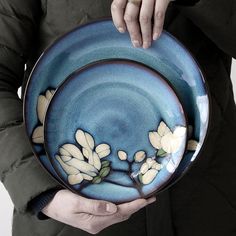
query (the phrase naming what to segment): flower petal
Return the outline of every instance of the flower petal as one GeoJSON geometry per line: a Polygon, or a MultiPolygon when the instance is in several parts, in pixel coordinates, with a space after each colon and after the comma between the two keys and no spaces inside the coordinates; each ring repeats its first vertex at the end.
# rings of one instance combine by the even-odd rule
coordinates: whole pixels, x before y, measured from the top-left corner
{"type": "Polygon", "coordinates": [[[170,132],[166,134],[162,137],[161,142],[162,149],[167,153],[171,153],[172,151],[172,144],[173,134],[170,132]]]}
{"type": "Polygon", "coordinates": [[[93,166],[98,170],[102,169],[101,168],[101,162],[100,158],[96,152],[93,152],[93,166]]]}
{"type": "Polygon", "coordinates": [[[108,150],[106,150],[102,152],[99,152],[98,155],[101,159],[108,156],[111,152],[110,149],[108,150]]]}
{"type": "Polygon", "coordinates": [[[144,174],[148,171],[149,167],[147,163],[145,163],[147,162],[143,163],[140,169],[140,173],[143,174],[144,174]]]}
{"type": "Polygon", "coordinates": [[[76,139],[79,144],[83,147],[87,148],[88,146],[87,141],[85,137],[84,131],[79,129],[78,131],[77,129],[76,135],[76,139]]]}
{"type": "Polygon", "coordinates": [[[184,137],[185,136],[187,131],[186,127],[181,126],[177,126],[174,131],[173,134],[175,137],[184,137]]]}
{"type": "Polygon", "coordinates": [[[151,158],[147,158],[146,162],[148,165],[149,170],[156,161],[151,158]]]}
{"type": "Polygon", "coordinates": [[[148,170],[142,177],[142,183],[146,185],[151,183],[154,179],[158,173],[158,170],[154,169],[150,169],[152,170],[148,170]]]}
{"type": "Polygon", "coordinates": [[[94,180],[92,179],[94,178],[86,174],[82,173],[81,173],[83,177],[84,180],[90,181],[94,180]]]}
{"type": "Polygon", "coordinates": [[[63,145],[60,149],[59,147],[59,152],[61,156],[65,155],[66,156],[71,156],[71,154],[63,148],[63,145]]]}
{"type": "Polygon", "coordinates": [[[50,101],[51,101],[52,98],[55,91],[56,90],[47,90],[45,95],[47,100],[50,101]]]}
{"type": "Polygon", "coordinates": [[[94,139],[93,138],[89,133],[85,132],[85,136],[88,144],[91,150],[93,150],[95,145],[94,139]]]}
{"type": "Polygon", "coordinates": [[[84,160],[84,159],[83,155],[81,151],[76,145],[72,144],[65,144],[62,146],[62,150],[63,149],[67,152],[72,156],[75,158],[76,158],[80,160],[84,160]]]}
{"type": "Polygon", "coordinates": [[[46,98],[45,96],[41,95],[39,95],[37,105],[37,113],[39,121],[43,124],[44,123],[44,119],[46,114],[46,112],[49,102],[46,98]]]}
{"type": "Polygon", "coordinates": [[[32,141],[33,143],[42,144],[44,143],[44,130],[43,126],[38,126],[33,132],[32,137],[32,141]]]}
{"type": "Polygon", "coordinates": [[[186,127],[181,126],[177,126],[179,127],[176,127],[173,133],[173,137],[171,142],[172,148],[172,153],[174,153],[178,151],[181,146],[186,135],[187,131],[186,127]]]}
{"type": "Polygon", "coordinates": [[[90,165],[94,166],[94,162],[93,153],[92,150],[90,153],[89,151],[88,162],[90,165]]]}
{"type": "Polygon", "coordinates": [[[73,158],[73,159],[67,162],[67,164],[74,167],[80,171],[91,176],[96,176],[97,174],[98,173],[96,168],[92,165],[91,165],[88,163],[84,161],[83,161],[73,158]]]}
{"type": "Polygon", "coordinates": [[[127,156],[128,157],[126,152],[121,150],[119,152],[118,150],[118,155],[119,159],[123,161],[123,160],[127,160],[127,156]]]}
{"type": "Polygon", "coordinates": [[[173,136],[172,140],[171,141],[171,153],[175,153],[180,149],[182,141],[184,140],[182,139],[184,138],[180,137],[173,136]]]}
{"type": "Polygon", "coordinates": [[[197,141],[193,140],[189,140],[187,146],[187,150],[190,151],[195,151],[197,149],[198,143],[197,141]]]}
{"type": "Polygon", "coordinates": [[[134,158],[135,162],[141,162],[146,158],[146,154],[145,151],[138,151],[137,153],[136,151],[134,158]]]}
{"type": "Polygon", "coordinates": [[[72,157],[70,156],[62,155],[61,158],[63,161],[64,162],[66,162],[72,159],[72,157]]]}
{"type": "Polygon", "coordinates": [[[99,144],[95,149],[95,150],[97,153],[102,152],[106,150],[110,150],[110,146],[107,144],[99,144]]]}
{"type": "Polygon", "coordinates": [[[157,131],[160,136],[163,136],[168,133],[171,132],[169,128],[167,126],[163,121],[161,121],[157,130],[157,131]]]}
{"type": "Polygon", "coordinates": [[[55,157],[60,164],[63,169],[68,175],[72,175],[80,173],[79,172],[79,170],[74,167],[64,163],[59,155],[56,155],[55,157]]]}
{"type": "Polygon", "coordinates": [[[156,149],[160,149],[161,147],[161,136],[156,132],[149,132],[149,140],[152,146],[156,149]]]}
{"type": "Polygon", "coordinates": [[[82,147],[87,149],[88,150],[93,150],[95,143],[94,145],[94,140],[92,136],[88,133],[83,131],[84,130],[79,129],[79,131],[78,129],[75,135],[77,141],[82,147]]]}
{"type": "Polygon", "coordinates": [[[99,145],[95,148],[95,150],[96,152],[100,158],[103,158],[109,155],[111,151],[110,148],[111,147],[107,144],[101,144],[99,145]]]}
{"type": "Polygon", "coordinates": [[[88,160],[90,155],[91,155],[92,151],[90,150],[89,152],[85,147],[84,149],[83,147],[82,152],[85,158],[86,157],[88,160]]]}
{"type": "Polygon", "coordinates": [[[76,174],[78,175],[69,175],[68,177],[68,181],[70,185],[74,185],[79,184],[83,181],[83,175],[80,173],[76,174]]]}
{"type": "Polygon", "coordinates": [[[152,169],[155,169],[159,171],[164,167],[162,165],[156,162],[156,164],[155,162],[152,166],[152,169]]]}

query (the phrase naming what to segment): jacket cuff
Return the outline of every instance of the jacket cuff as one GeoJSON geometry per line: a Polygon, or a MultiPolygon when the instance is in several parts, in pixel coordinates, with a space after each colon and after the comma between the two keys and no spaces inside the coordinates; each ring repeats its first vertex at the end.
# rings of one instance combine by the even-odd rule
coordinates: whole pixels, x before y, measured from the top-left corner
{"type": "Polygon", "coordinates": [[[51,189],[42,193],[38,196],[33,199],[29,202],[28,207],[31,212],[36,215],[39,220],[45,220],[50,218],[41,212],[43,209],[45,207],[50,203],[58,191],[59,191],[63,188],[53,188],[55,189],[51,189]]]}
{"type": "Polygon", "coordinates": [[[2,157],[0,169],[2,169],[1,173],[1,180],[9,193],[16,209],[19,212],[27,212],[28,208],[27,206],[30,201],[41,193],[54,188],[60,187],[62,186],[44,170],[37,159],[32,153],[30,145],[24,129],[24,125],[22,124],[5,129],[1,131],[0,144],[0,149],[2,157]],[[10,162],[12,166],[7,167],[10,162]]]}

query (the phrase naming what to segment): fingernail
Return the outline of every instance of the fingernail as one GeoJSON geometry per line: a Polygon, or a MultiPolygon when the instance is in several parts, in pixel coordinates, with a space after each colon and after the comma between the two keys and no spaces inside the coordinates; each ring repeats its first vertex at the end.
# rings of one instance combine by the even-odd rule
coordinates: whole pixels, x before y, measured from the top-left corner
{"type": "Polygon", "coordinates": [[[160,36],[160,33],[154,33],[153,38],[153,40],[157,40],[160,36]]]}
{"type": "Polygon", "coordinates": [[[120,33],[124,33],[125,31],[125,29],[121,27],[119,27],[118,30],[120,33]]]}
{"type": "Polygon", "coordinates": [[[135,40],[133,41],[132,42],[134,47],[140,47],[140,45],[139,41],[135,40]]]}
{"type": "Polygon", "coordinates": [[[150,43],[148,42],[144,42],[143,44],[143,48],[146,49],[150,47],[150,43]]]}
{"type": "Polygon", "coordinates": [[[106,211],[109,213],[115,213],[117,210],[117,206],[113,204],[107,204],[106,207],[106,211]]]}

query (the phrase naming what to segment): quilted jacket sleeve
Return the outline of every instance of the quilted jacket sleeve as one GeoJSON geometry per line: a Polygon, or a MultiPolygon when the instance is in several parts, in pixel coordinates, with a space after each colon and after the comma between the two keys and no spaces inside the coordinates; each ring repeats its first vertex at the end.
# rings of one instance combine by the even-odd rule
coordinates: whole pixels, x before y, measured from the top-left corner
{"type": "Polygon", "coordinates": [[[179,6],[179,8],[184,15],[188,18],[206,34],[208,38],[210,38],[221,50],[225,52],[232,57],[236,58],[236,0],[229,0],[225,1],[221,0],[200,0],[193,6],[179,6]]]}
{"type": "Polygon", "coordinates": [[[22,83],[24,72],[24,66],[30,53],[30,50],[34,43],[34,34],[37,30],[37,26],[41,13],[41,9],[40,2],[36,0],[1,0],[0,3],[0,178],[10,195],[17,211],[26,211],[28,202],[42,192],[55,187],[58,185],[42,168],[32,153],[30,145],[27,139],[23,123],[22,108],[22,101],[18,98],[17,93],[18,88],[22,83]]]}

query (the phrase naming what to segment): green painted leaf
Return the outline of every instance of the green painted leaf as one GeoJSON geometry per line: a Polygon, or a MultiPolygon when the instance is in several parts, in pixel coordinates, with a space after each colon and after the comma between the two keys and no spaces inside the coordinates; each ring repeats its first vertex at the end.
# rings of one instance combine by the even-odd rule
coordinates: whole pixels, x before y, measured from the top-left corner
{"type": "Polygon", "coordinates": [[[102,164],[101,168],[107,167],[111,164],[110,163],[109,161],[102,161],[101,164],[102,164]]]}
{"type": "Polygon", "coordinates": [[[144,175],[140,174],[139,174],[138,178],[139,176],[139,180],[142,184],[142,176],[144,175]]]}
{"type": "Polygon", "coordinates": [[[159,149],[156,155],[161,157],[165,157],[167,153],[162,149],[159,149]]]}
{"type": "Polygon", "coordinates": [[[108,175],[110,171],[110,167],[105,167],[103,168],[102,168],[99,174],[99,176],[103,178],[107,176],[108,175]]]}
{"type": "Polygon", "coordinates": [[[93,180],[92,183],[95,184],[99,184],[101,181],[102,180],[100,176],[96,176],[93,180]]]}

